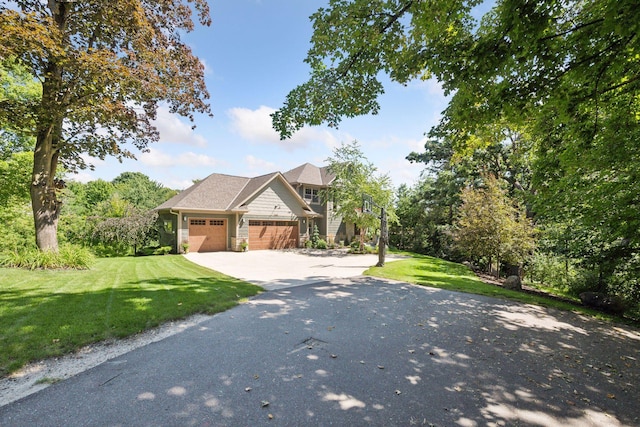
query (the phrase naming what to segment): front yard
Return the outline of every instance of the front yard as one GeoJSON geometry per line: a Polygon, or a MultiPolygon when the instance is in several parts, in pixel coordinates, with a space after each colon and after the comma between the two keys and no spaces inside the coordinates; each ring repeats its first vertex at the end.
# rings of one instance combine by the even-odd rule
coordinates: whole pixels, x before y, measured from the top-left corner
{"type": "Polygon", "coordinates": [[[171,320],[183,318],[196,313],[214,314],[235,306],[243,299],[259,293],[261,288],[193,264],[181,256],[155,256],[151,257],[100,258],[90,270],[44,270],[0,269],[0,377],[17,370],[29,362],[68,353],[88,344],[108,339],[128,336],[171,320]]]}

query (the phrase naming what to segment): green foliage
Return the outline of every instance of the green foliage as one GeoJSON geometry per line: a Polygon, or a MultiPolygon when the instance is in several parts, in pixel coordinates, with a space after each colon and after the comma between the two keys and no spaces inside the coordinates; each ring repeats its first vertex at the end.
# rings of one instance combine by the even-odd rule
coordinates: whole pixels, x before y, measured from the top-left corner
{"type": "Polygon", "coordinates": [[[27,249],[36,248],[35,241],[33,238],[33,218],[30,205],[27,201],[22,203],[16,203],[0,208],[0,231],[2,234],[0,241],[0,253],[16,251],[23,249],[27,249]]]}
{"type": "Polygon", "coordinates": [[[513,206],[513,202],[509,199],[505,190],[501,189],[496,178],[492,176],[486,176],[483,180],[483,187],[477,189],[469,187],[463,189],[461,196],[462,203],[454,232],[455,243],[459,250],[473,260],[488,260],[489,266],[494,260],[498,266],[496,271],[500,272],[500,264],[504,261],[515,265],[523,263],[532,252],[534,248],[533,227],[523,211],[513,206]]]}
{"type": "Polygon", "coordinates": [[[456,254],[452,244],[451,231],[454,214],[457,210],[459,203],[459,192],[458,185],[452,186],[449,179],[452,175],[442,172],[435,179],[430,176],[424,177],[411,188],[401,184],[396,193],[396,212],[399,222],[390,227],[390,244],[400,249],[448,259],[456,259],[456,254]],[[454,188],[458,193],[453,193],[454,188]]]}
{"type": "Polygon", "coordinates": [[[32,270],[37,269],[88,269],[95,262],[95,258],[92,252],[87,248],[71,245],[61,245],[59,252],[45,251],[41,251],[35,248],[25,250],[11,251],[3,252],[0,256],[0,267],[22,268],[32,270]]]}
{"type": "MultiPolygon", "coordinates": [[[[439,181],[441,197],[433,198],[438,206],[456,211],[456,201],[445,202],[444,194],[452,195],[460,177],[477,180],[482,173],[491,173],[509,184],[509,195],[524,203],[539,225],[566,228],[556,246],[595,276],[598,288],[630,294],[640,249],[640,143],[640,80],[636,71],[640,65],[640,10],[634,0],[595,0],[590,2],[547,0],[532,2],[509,0],[496,2],[479,22],[471,14],[480,1],[444,0],[399,3],[395,1],[332,0],[311,17],[314,30],[306,62],[311,66],[309,80],[291,91],[281,109],[273,115],[274,127],[284,139],[305,124],[327,123],[336,127],[342,118],[378,112],[377,97],[384,92],[379,77],[386,73],[392,81],[404,84],[412,79],[435,77],[452,97],[440,123],[430,131],[425,153],[412,153],[409,158],[452,175],[451,187],[439,181]]],[[[430,252],[435,232],[442,223],[428,218],[429,231],[416,233],[416,220],[425,214],[403,210],[411,244],[430,252]]]]}
{"type": "Polygon", "coordinates": [[[313,231],[310,237],[311,247],[316,248],[317,248],[318,242],[320,239],[319,230],[317,224],[314,224],[313,231]]]}
{"type": "Polygon", "coordinates": [[[11,154],[6,160],[0,159],[0,206],[6,206],[15,203],[23,203],[29,201],[29,193],[30,171],[33,165],[33,152],[19,152],[11,154]]]}
{"type": "Polygon", "coordinates": [[[85,183],[82,196],[83,203],[85,208],[85,212],[90,212],[98,206],[107,202],[113,197],[115,190],[114,184],[100,179],[85,183]]]}
{"type": "Polygon", "coordinates": [[[328,246],[327,247],[327,242],[323,239],[319,239],[317,242],[315,247],[318,249],[321,249],[326,250],[328,246]]]}
{"type": "Polygon", "coordinates": [[[151,180],[149,177],[139,172],[124,172],[114,179],[112,182],[114,189],[121,199],[140,209],[145,210],[153,209],[167,200],[178,192],[166,188],[161,184],[151,180]]]}
{"type": "Polygon", "coordinates": [[[170,246],[163,246],[158,248],[154,251],[154,255],[167,255],[171,253],[172,249],[172,247],[170,246]]]}
{"type": "Polygon", "coordinates": [[[134,157],[127,144],[141,150],[160,138],[154,123],[159,105],[165,102],[171,111],[194,121],[194,113],[210,113],[204,75],[204,66],[183,41],[184,34],[194,30],[193,12],[201,25],[211,25],[207,0],[168,0],[159,5],[155,2],[94,3],[26,0],[0,7],[0,59],[11,58],[42,84],[42,94],[38,101],[16,97],[0,100],[0,126],[10,122],[18,130],[31,129],[36,136],[31,190],[37,245],[44,250],[58,251],[57,230],[60,208],[57,192],[56,172],[61,164],[70,171],[88,167],[83,154],[102,159],[112,155],[120,160],[134,157]]]}
{"type": "Polygon", "coordinates": [[[25,117],[29,117],[30,109],[35,107],[42,95],[42,85],[30,74],[26,68],[20,64],[13,58],[0,57],[0,82],[0,109],[4,110],[4,114],[0,114],[0,160],[6,160],[14,153],[33,150],[35,143],[33,122],[24,121],[25,117]]]}
{"type": "Polygon", "coordinates": [[[137,251],[136,255],[141,256],[162,255],[166,255],[170,254],[172,250],[172,246],[163,246],[159,247],[146,247],[142,248],[138,251],[137,251]]]}
{"type": "Polygon", "coordinates": [[[579,273],[572,260],[565,257],[561,257],[551,253],[544,253],[537,250],[528,260],[525,270],[525,276],[528,281],[545,286],[551,287],[565,293],[569,291],[571,286],[575,283],[579,273]]]}
{"type": "Polygon", "coordinates": [[[361,240],[367,231],[379,229],[380,223],[378,215],[366,214],[362,213],[362,200],[364,194],[372,196],[374,204],[386,207],[389,224],[397,221],[393,204],[393,188],[389,176],[377,174],[377,168],[364,156],[356,140],[349,144],[344,143],[334,149],[333,156],[327,159],[328,171],[335,176],[331,186],[322,196],[325,200],[333,203],[335,215],[341,216],[344,221],[354,223],[361,231],[361,240]]]}
{"type": "Polygon", "coordinates": [[[158,216],[156,212],[150,211],[143,212],[139,211],[135,211],[123,217],[112,218],[108,218],[96,224],[92,236],[94,241],[117,251],[129,247],[133,247],[134,254],[137,247],[144,245],[157,234],[156,226],[158,216]]]}

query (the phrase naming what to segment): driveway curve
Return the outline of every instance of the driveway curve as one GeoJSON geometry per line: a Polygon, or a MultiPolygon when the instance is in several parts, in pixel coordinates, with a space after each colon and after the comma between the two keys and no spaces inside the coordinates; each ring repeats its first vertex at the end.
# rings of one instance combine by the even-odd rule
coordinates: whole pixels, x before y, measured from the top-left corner
{"type": "MultiPolygon", "coordinates": [[[[185,257],[195,263],[231,276],[260,286],[268,290],[274,290],[318,282],[325,280],[355,277],[361,275],[364,271],[378,262],[378,255],[368,254],[349,254],[345,251],[335,250],[331,251],[313,250],[265,250],[263,251],[188,253],[185,257]]],[[[386,255],[386,263],[402,258],[394,255],[386,255]]]]}

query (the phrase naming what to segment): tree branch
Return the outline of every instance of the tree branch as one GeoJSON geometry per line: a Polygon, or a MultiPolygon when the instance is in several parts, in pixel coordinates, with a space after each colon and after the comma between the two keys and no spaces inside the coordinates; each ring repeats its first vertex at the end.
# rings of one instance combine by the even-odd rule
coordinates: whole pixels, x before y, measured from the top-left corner
{"type": "Polygon", "coordinates": [[[585,23],[580,24],[560,33],[555,34],[541,38],[540,41],[546,41],[551,40],[555,38],[562,37],[573,32],[580,30],[584,28],[604,22],[604,18],[599,18],[599,19],[585,23]]]}

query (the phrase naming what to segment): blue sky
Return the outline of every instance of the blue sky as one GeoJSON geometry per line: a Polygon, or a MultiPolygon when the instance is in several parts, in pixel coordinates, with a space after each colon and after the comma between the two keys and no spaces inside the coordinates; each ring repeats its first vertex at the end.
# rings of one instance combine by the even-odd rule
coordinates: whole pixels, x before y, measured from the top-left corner
{"type": "Polygon", "coordinates": [[[223,0],[210,2],[213,23],[211,27],[199,27],[185,39],[206,66],[206,78],[214,118],[197,116],[195,131],[187,120],[169,114],[166,108],[160,108],[156,125],[160,131],[161,141],[150,145],[150,153],[138,153],[136,161],[128,160],[121,164],[115,159],[91,160],[96,170],[87,170],[68,178],[84,182],[100,178],[110,181],[124,171],[139,171],[170,188],[183,189],[214,172],[242,176],[255,176],[275,171],[286,171],[308,161],[321,167],[341,142],[358,141],[366,157],[375,164],[379,172],[389,174],[395,186],[415,183],[423,169],[423,165],[413,165],[404,159],[412,151],[422,151],[424,144],[424,133],[436,124],[448,101],[436,81],[416,81],[407,86],[391,83],[385,85],[386,92],[380,99],[380,114],[343,120],[338,130],[325,127],[310,127],[302,129],[291,140],[281,141],[271,126],[269,114],[280,107],[289,91],[308,78],[309,68],[303,61],[308,50],[312,27],[308,16],[327,3],[322,0],[223,0]]]}

